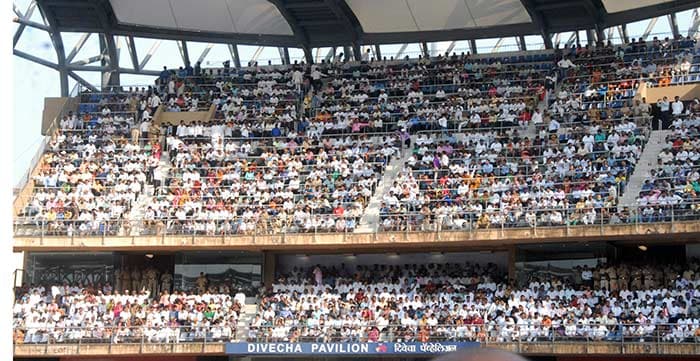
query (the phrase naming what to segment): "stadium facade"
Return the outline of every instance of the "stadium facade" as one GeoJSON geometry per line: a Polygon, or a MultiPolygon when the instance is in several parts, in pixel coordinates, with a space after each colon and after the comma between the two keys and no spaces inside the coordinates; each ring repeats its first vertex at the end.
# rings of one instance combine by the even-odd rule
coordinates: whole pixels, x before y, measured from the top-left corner
{"type": "Polygon", "coordinates": [[[61,97],[45,99],[42,133],[47,139],[14,195],[14,251],[23,252],[24,266],[15,272],[14,351],[15,359],[223,360],[259,358],[424,360],[459,349],[495,347],[543,360],[696,358],[700,353],[696,283],[700,210],[696,129],[700,123],[699,10],[697,1],[545,0],[462,1],[270,0],[225,1],[37,0],[17,13],[14,55],[58,71],[61,97]],[[16,47],[26,27],[48,32],[58,60],[45,60],[16,47]],[[164,40],[177,43],[179,67],[161,71],[147,66],[164,40]],[[229,56],[220,67],[202,65],[213,47],[225,46],[229,56]],[[79,61],[74,60],[91,37],[99,38],[99,54],[79,61]],[[647,21],[638,43],[627,31],[639,21],[647,21]],[[142,38],[154,41],[147,54],[137,52],[136,42],[142,38]],[[124,80],[131,75],[151,76],[150,84],[134,84],[124,80]],[[62,39],[75,31],[82,34],[71,50],[62,39]],[[197,60],[190,52],[193,43],[207,43],[197,60]],[[239,46],[258,46],[251,57],[240,56],[239,46]],[[657,21],[666,22],[669,33],[654,34],[657,21]],[[84,79],[84,73],[99,74],[99,85],[84,79]],[[264,66],[260,53],[280,55],[264,66]],[[476,42],[494,39],[487,50],[476,42]],[[689,29],[678,26],[681,12],[689,29]]]}

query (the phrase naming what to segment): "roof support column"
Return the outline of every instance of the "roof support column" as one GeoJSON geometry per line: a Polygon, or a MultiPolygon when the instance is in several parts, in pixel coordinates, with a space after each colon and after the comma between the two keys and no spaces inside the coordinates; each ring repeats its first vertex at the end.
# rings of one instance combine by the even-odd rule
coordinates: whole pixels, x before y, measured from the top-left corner
{"type": "MultiPolygon", "coordinates": [[[[109,87],[120,87],[120,79],[119,56],[117,47],[115,41],[115,37],[112,33],[107,15],[104,11],[97,11],[99,19],[103,26],[103,33],[100,39],[100,47],[103,51],[103,45],[106,47],[107,53],[108,68],[106,72],[103,72],[102,82],[104,88],[105,84],[109,87]]],[[[100,52],[104,54],[104,51],[100,52]]]]}
{"type": "Polygon", "coordinates": [[[239,55],[237,44],[229,44],[228,46],[231,54],[234,65],[237,69],[241,68],[240,56],[239,55]]]}
{"type": "Polygon", "coordinates": [[[594,33],[592,29],[586,29],[587,40],[589,45],[596,43],[596,39],[594,33]]]}
{"type": "Polygon", "coordinates": [[[518,37],[519,41],[519,47],[521,51],[527,51],[527,48],[525,38],[523,35],[521,35],[518,37]]]}
{"type": "Polygon", "coordinates": [[[690,36],[691,38],[695,38],[698,31],[698,29],[700,25],[700,13],[697,9],[693,11],[693,17],[691,21],[691,24],[688,30],[687,36],[690,36]]]}
{"type": "Polygon", "coordinates": [[[305,58],[307,64],[312,64],[314,63],[313,58],[313,56],[310,49],[306,46],[304,46],[303,49],[304,54],[305,58]]]}
{"type": "Polygon", "coordinates": [[[429,55],[428,47],[426,42],[422,42],[420,43],[421,49],[421,51],[423,55],[423,57],[428,58],[430,58],[430,53],[429,55]]]}
{"type": "Polygon", "coordinates": [[[280,47],[278,49],[280,53],[282,62],[284,65],[288,65],[290,64],[290,60],[289,51],[287,47],[280,47]]]}
{"type": "Polygon", "coordinates": [[[120,80],[118,64],[118,57],[114,40],[114,36],[110,33],[105,33],[100,36],[100,50],[103,55],[106,51],[107,56],[102,58],[102,66],[107,66],[106,70],[102,72],[102,88],[111,90],[114,87],[119,87],[120,83],[120,80]]]}
{"type": "Polygon", "coordinates": [[[355,42],[352,43],[352,48],[353,56],[356,61],[361,61],[362,57],[361,50],[359,43],[355,42]]]}
{"type": "Polygon", "coordinates": [[[521,0],[522,5],[524,6],[531,18],[534,25],[539,29],[546,49],[552,49],[553,45],[550,32],[546,23],[540,11],[538,11],[534,0],[521,0]]]}
{"type": "Polygon", "coordinates": [[[680,33],[677,21],[676,13],[674,12],[668,15],[669,23],[671,27],[673,34],[674,38],[677,39],[680,35],[680,33]]]}
{"type": "Polygon", "coordinates": [[[597,42],[604,42],[606,39],[605,33],[602,27],[598,25],[596,25],[595,28],[596,38],[597,42]]]}
{"type": "Polygon", "coordinates": [[[629,43],[630,41],[627,30],[626,24],[621,24],[623,25],[618,26],[618,30],[622,38],[624,43],[629,43]]]}
{"type": "Polygon", "coordinates": [[[53,45],[57,55],[57,69],[59,73],[60,89],[60,93],[62,97],[66,97],[69,95],[68,82],[68,73],[66,56],[61,34],[57,29],[55,19],[50,12],[46,16],[46,20],[49,25],[49,34],[53,45]]]}
{"type": "Polygon", "coordinates": [[[374,49],[375,54],[376,58],[377,61],[381,61],[382,57],[381,53],[380,46],[379,44],[375,44],[374,49]]]}
{"type": "Polygon", "coordinates": [[[476,44],[476,40],[474,39],[469,40],[469,41],[471,52],[474,55],[478,53],[477,45],[476,44]]]}
{"type": "Polygon", "coordinates": [[[335,60],[336,54],[336,47],[331,47],[327,53],[324,58],[325,62],[329,63],[335,60]]]}
{"type": "Polygon", "coordinates": [[[185,67],[190,67],[191,64],[189,55],[186,41],[178,41],[178,44],[179,48],[183,61],[185,67]]]}

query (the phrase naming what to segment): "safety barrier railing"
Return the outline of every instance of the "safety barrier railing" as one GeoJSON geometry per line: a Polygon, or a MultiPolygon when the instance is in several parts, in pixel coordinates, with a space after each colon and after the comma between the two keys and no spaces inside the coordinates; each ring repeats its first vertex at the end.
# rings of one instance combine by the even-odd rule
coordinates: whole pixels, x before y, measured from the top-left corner
{"type": "MultiPolygon", "coordinates": [[[[437,232],[456,231],[474,233],[484,230],[503,229],[546,229],[550,227],[572,228],[586,226],[599,227],[602,232],[607,226],[624,225],[650,225],[656,223],[668,223],[673,227],[676,223],[700,220],[700,199],[686,199],[677,204],[670,205],[622,206],[585,206],[579,209],[574,205],[550,208],[509,207],[505,208],[475,208],[466,200],[441,199],[434,202],[445,206],[431,209],[416,203],[403,202],[400,211],[380,211],[372,222],[362,223],[363,211],[351,215],[352,207],[338,211],[333,207],[296,207],[282,211],[282,207],[272,208],[257,204],[250,204],[241,214],[222,208],[223,213],[202,213],[195,217],[189,215],[185,212],[179,215],[155,216],[150,219],[139,218],[125,219],[47,219],[43,217],[16,218],[14,222],[14,233],[16,237],[29,237],[38,238],[41,245],[44,239],[55,237],[68,237],[72,245],[79,245],[82,238],[91,237],[180,236],[210,236],[223,237],[298,234],[334,234],[351,233],[372,234],[385,231],[402,232],[437,232]]],[[[340,202],[350,206],[357,201],[340,202]]]]}
{"type": "Polygon", "coordinates": [[[548,320],[527,320],[523,322],[500,325],[493,323],[438,324],[430,322],[418,325],[418,321],[406,324],[384,324],[368,320],[331,322],[322,326],[307,325],[293,319],[280,325],[243,325],[228,321],[210,325],[201,323],[185,326],[128,326],[122,323],[116,325],[109,323],[91,327],[66,327],[48,326],[44,327],[14,326],[13,345],[75,345],[79,345],[120,344],[150,345],[155,344],[244,342],[265,343],[279,342],[286,343],[317,342],[349,343],[410,342],[426,343],[433,342],[477,342],[487,345],[491,343],[571,343],[646,344],[650,345],[700,343],[699,327],[677,323],[621,323],[613,319],[602,322],[591,321],[584,323],[569,318],[565,322],[548,320]]]}

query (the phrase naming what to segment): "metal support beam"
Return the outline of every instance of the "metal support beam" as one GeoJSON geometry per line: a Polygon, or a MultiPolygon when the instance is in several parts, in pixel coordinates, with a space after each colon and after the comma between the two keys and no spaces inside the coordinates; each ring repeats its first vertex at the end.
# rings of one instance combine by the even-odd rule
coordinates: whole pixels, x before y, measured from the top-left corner
{"type": "Polygon", "coordinates": [[[96,87],[86,80],[78,75],[73,71],[69,71],[68,74],[69,76],[85,87],[94,92],[97,92],[98,90],[96,87]]]}
{"type": "Polygon", "coordinates": [[[546,49],[552,49],[553,47],[549,29],[540,10],[537,9],[535,0],[521,0],[522,5],[523,5],[530,16],[534,25],[540,30],[540,35],[542,36],[546,49]]]}
{"type": "Polygon", "coordinates": [[[350,61],[352,54],[351,56],[352,51],[350,47],[351,46],[345,46],[343,47],[344,51],[343,56],[344,56],[343,61],[345,62],[350,61]]]}
{"type": "Polygon", "coordinates": [[[595,35],[592,29],[586,29],[586,31],[587,41],[589,45],[597,42],[595,36],[595,35]]]}
{"type": "Polygon", "coordinates": [[[519,42],[519,46],[521,51],[527,51],[527,47],[525,38],[523,35],[519,35],[521,36],[518,36],[519,42]]]}
{"type": "Polygon", "coordinates": [[[334,60],[335,56],[336,49],[335,47],[331,47],[325,56],[324,59],[326,62],[331,62],[329,61],[334,60]]]}
{"type": "Polygon", "coordinates": [[[23,17],[23,15],[19,9],[18,9],[16,4],[13,1],[13,11],[17,17],[23,17]]]}
{"type": "Polygon", "coordinates": [[[596,25],[594,30],[595,30],[597,42],[605,42],[606,38],[605,32],[603,28],[597,25],[596,25]]]}
{"type": "Polygon", "coordinates": [[[260,55],[264,49],[264,46],[259,46],[254,53],[250,61],[251,62],[257,62],[258,59],[260,55]]]}
{"type": "Polygon", "coordinates": [[[291,64],[289,52],[289,48],[288,47],[284,47],[283,50],[283,57],[286,65],[287,63],[287,65],[291,64]]]}
{"type": "Polygon", "coordinates": [[[561,33],[556,33],[554,37],[554,44],[553,44],[555,48],[559,48],[561,37],[561,33]]]}
{"type": "Polygon", "coordinates": [[[118,48],[115,41],[115,36],[112,32],[112,28],[110,26],[110,21],[105,11],[100,11],[96,9],[99,20],[102,25],[103,29],[101,40],[104,40],[104,45],[106,46],[108,71],[103,73],[103,88],[105,85],[111,88],[120,86],[119,59],[118,48]]]}
{"type": "Polygon", "coordinates": [[[288,65],[288,61],[285,60],[284,53],[284,47],[279,47],[277,48],[280,58],[280,60],[281,64],[286,65],[288,65]]]}
{"type": "Polygon", "coordinates": [[[42,14],[50,29],[49,34],[54,48],[56,52],[57,60],[57,69],[59,73],[60,90],[60,94],[63,98],[69,96],[68,79],[68,73],[65,50],[64,47],[61,34],[56,27],[57,22],[52,12],[47,12],[42,14]]]}
{"type": "Polygon", "coordinates": [[[126,39],[127,46],[130,56],[133,68],[137,71],[141,69],[138,60],[137,52],[135,47],[134,38],[133,36],[127,36],[126,39]]]}
{"type": "Polygon", "coordinates": [[[675,39],[679,38],[680,34],[680,33],[677,21],[676,13],[674,12],[668,15],[669,25],[670,23],[670,25],[675,39]]]}
{"type": "MultiPolygon", "coordinates": [[[[37,5],[35,1],[31,1],[27,9],[24,14],[17,14],[20,21],[23,20],[29,22],[37,5]]],[[[16,31],[13,38],[13,48],[17,44],[24,30],[27,25],[20,22],[20,25],[16,31]]],[[[15,11],[15,13],[19,13],[19,10],[15,9],[13,2],[13,8],[15,11]]]]}
{"type": "Polygon", "coordinates": [[[158,39],[152,46],[149,50],[146,55],[141,61],[139,65],[139,69],[141,70],[145,68],[145,67],[148,63],[153,55],[157,50],[161,43],[161,39],[158,39]]]}
{"type": "Polygon", "coordinates": [[[342,23],[350,37],[352,43],[360,43],[362,39],[363,31],[361,26],[357,18],[344,0],[323,0],[324,3],[342,23]]]}
{"type": "Polygon", "coordinates": [[[700,26],[700,12],[696,8],[693,12],[693,17],[691,21],[691,24],[688,30],[687,35],[691,37],[691,38],[695,38],[697,33],[700,26]]]}
{"type": "Polygon", "coordinates": [[[33,55],[26,53],[16,49],[13,49],[13,55],[17,56],[26,60],[51,68],[51,69],[58,70],[59,68],[58,64],[50,62],[44,59],[42,59],[33,55]]]}
{"type": "Polygon", "coordinates": [[[492,52],[494,53],[498,52],[503,42],[504,38],[502,37],[498,39],[498,40],[492,49],[491,53],[492,52]]]}
{"type": "Polygon", "coordinates": [[[18,23],[22,26],[26,26],[34,28],[45,31],[49,31],[49,27],[43,24],[32,21],[25,18],[19,18],[14,21],[18,23]]]}
{"type": "Polygon", "coordinates": [[[401,47],[397,52],[394,57],[396,60],[400,59],[406,49],[408,45],[408,43],[404,43],[401,47]]]}
{"type": "Polygon", "coordinates": [[[208,54],[213,47],[215,45],[212,43],[208,43],[207,45],[200,55],[197,61],[197,62],[201,64],[205,59],[208,54]]]}
{"type": "Polygon", "coordinates": [[[445,52],[447,57],[449,55],[453,50],[456,45],[456,42],[458,41],[452,41],[449,45],[445,52]]]}
{"type": "Polygon", "coordinates": [[[382,59],[381,51],[380,46],[379,44],[375,44],[374,49],[375,56],[377,61],[381,61],[382,59]]]}
{"type": "Polygon", "coordinates": [[[610,41],[613,38],[615,29],[614,27],[611,27],[606,30],[606,39],[610,41]]]}
{"type": "Polygon", "coordinates": [[[646,39],[650,35],[658,20],[658,17],[655,17],[651,19],[644,32],[642,36],[642,39],[646,39]]]}
{"type": "Polygon", "coordinates": [[[629,43],[630,40],[629,39],[627,31],[626,24],[621,24],[623,25],[618,26],[618,32],[620,37],[624,43],[629,43]]]}
{"type": "Polygon", "coordinates": [[[359,43],[355,42],[353,42],[352,45],[352,50],[355,61],[361,61],[362,57],[361,48],[359,43]]]}
{"type": "Polygon", "coordinates": [[[94,56],[84,59],[69,63],[71,65],[86,65],[105,60],[106,59],[105,55],[101,54],[100,55],[94,56]]]}
{"type": "Polygon", "coordinates": [[[478,51],[476,41],[475,39],[470,39],[469,41],[471,52],[473,55],[478,53],[478,51]]]}
{"type": "Polygon", "coordinates": [[[85,33],[87,34],[83,34],[71,51],[65,60],[69,63],[74,59],[77,54],[82,48],[88,39],[92,34],[90,33],[85,33]]]}
{"type": "Polygon", "coordinates": [[[234,65],[237,69],[241,68],[240,56],[239,55],[237,44],[228,44],[229,51],[231,55],[234,65]]]}
{"type": "Polygon", "coordinates": [[[186,41],[178,41],[177,44],[185,67],[189,67],[191,66],[189,54],[186,41]]]}
{"type": "Polygon", "coordinates": [[[576,40],[577,36],[577,32],[573,32],[565,44],[565,46],[571,47],[574,43],[576,40]]]}
{"type": "Polygon", "coordinates": [[[304,29],[299,24],[299,19],[296,19],[294,15],[285,7],[285,3],[281,0],[267,0],[277,8],[280,13],[287,22],[292,30],[294,35],[304,52],[307,63],[312,64],[313,62],[313,58],[310,49],[310,45],[309,39],[304,29]]]}
{"type": "Polygon", "coordinates": [[[428,47],[426,42],[420,42],[421,50],[423,57],[428,58],[430,58],[430,53],[429,55],[428,47]]]}

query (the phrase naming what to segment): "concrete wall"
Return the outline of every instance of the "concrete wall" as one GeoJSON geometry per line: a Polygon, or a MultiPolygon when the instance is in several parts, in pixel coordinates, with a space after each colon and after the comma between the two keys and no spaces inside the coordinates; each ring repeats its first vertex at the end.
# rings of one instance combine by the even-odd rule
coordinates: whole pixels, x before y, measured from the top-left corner
{"type": "Polygon", "coordinates": [[[69,111],[77,112],[79,101],[78,97],[71,98],[67,97],[48,97],[44,99],[44,105],[42,121],[42,135],[50,135],[52,125],[54,124],[54,120],[60,119],[63,115],[61,111],[65,105],[67,105],[66,112],[69,111]]]}
{"type": "Polygon", "coordinates": [[[692,100],[695,98],[700,98],[700,83],[698,83],[687,85],[677,85],[666,87],[647,87],[646,83],[642,82],[639,87],[635,99],[640,99],[645,96],[647,103],[654,103],[658,100],[666,96],[670,99],[674,99],[675,96],[680,96],[681,100],[692,100]]]}
{"type": "Polygon", "coordinates": [[[211,104],[209,111],[187,112],[164,112],[161,105],[154,116],[154,124],[173,125],[178,125],[182,122],[189,124],[195,122],[201,122],[208,123],[213,119],[216,107],[211,104]]]}

